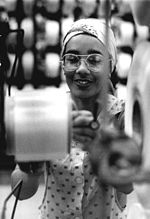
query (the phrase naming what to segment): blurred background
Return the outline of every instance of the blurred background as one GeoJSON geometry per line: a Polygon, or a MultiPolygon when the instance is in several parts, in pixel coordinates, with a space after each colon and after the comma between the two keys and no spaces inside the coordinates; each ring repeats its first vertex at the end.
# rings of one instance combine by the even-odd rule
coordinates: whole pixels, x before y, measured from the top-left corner
{"type": "MultiPolygon", "coordinates": [[[[31,86],[35,89],[45,86],[52,86],[61,89],[65,88],[65,80],[60,67],[60,54],[63,36],[65,34],[72,22],[80,18],[94,17],[95,18],[104,18],[104,0],[0,0],[0,36],[4,38],[4,40],[0,40],[0,49],[5,46],[5,66],[4,70],[6,73],[5,77],[6,83],[20,90],[24,89],[27,86],[31,86]],[[24,30],[24,38],[19,37],[15,32],[7,33],[7,28],[12,30],[20,28],[24,30]],[[18,59],[16,63],[16,68],[12,75],[16,54],[18,55],[18,59]],[[6,43],[4,46],[2,42],[6,43]]],[[[134,49],[139,42],[150,39],[150,31],[148,27],[144,26],[140,26],[135,23],[131,11],[128,0],[111,0],[110,21],[116,37],[118,53],[118,62],[116,71],[112,75],[112,82],[116,90],[117,96],[121,99],[126,99],[126,89],[127,77],[131,62],[134,49]]],[[[5,154],[5,146],[3,143],[3,139],[0,139],[0,197],[0,210],[4,199],[10,191],[10,174],[15,165],[14,158],[5,154]]],[[[33,218],[37,218],[37,209],[42,199],[43,191],[42,178],[41,181],[41,185],[36,195],[26,202],[20,202],[17,211],[16,218],[31,218],[33,212],[33,218]],[[26,211],[26,216],[21,215],[26,211]]],[[[13,197],[9,204],[8,211],[11,210],[14,201],[13,197]]],[[[0,58],[4,58],[2,52],[0,52],[0,58]]],[[[0,131],[2,128],[2,124],[0,124],[0,131]]],[[[1,75],[4,74],[1,69],[1,75]]],[[[131,194],[131,202],[133,200],[131,194]]]]}

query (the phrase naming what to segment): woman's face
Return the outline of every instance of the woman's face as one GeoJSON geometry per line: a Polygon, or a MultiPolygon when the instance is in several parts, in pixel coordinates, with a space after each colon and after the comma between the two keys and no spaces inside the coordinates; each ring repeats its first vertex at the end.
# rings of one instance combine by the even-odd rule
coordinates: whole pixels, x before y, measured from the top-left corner
{"type": "MultiPolygon", "coordinates": [[[[89,70],[87,64],[82,60],[80,64],[76,70],[72,71],[64,71],[66,77],[66,81],[69,87],[71,93],[74,98],[78,98],[83,99],[88,98],[93,98],[99,96],[100,93],[102,89],[103,83],[103,75],[106,74],[105,70],[105,66],[104,61],[100,66],[100,67],[97,72],[95,72],[91,70],[89,70]]],[[[82,55],[99,54],[104,57],[105,52],[105,48],[104,46],[99,40],[92,36],[84,34],[80,34],[70,39],[66,46],[65,54],[72,53],[70,54],[82,55]]]]}

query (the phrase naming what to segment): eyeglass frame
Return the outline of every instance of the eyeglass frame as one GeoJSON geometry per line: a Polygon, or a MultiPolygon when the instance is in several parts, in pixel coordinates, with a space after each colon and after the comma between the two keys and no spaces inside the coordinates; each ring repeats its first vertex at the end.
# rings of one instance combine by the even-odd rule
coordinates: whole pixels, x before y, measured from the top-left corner
{"type": "MultiPolygon", "coordinates": [[[[84,60],[85,64],[86,63],[88,70],[95,72],[97,72],[100,70],[95,70],[89,67],[89,63],[87,61],[88,57],[92,55],[96,55],[104,57],[103,58],[104,61],[105,59],[105,57],[98,53],[94,53],[86,55],[81,55],[70,53],[66,53],[68,54],[63,55],[60,61],[61,65],[62,63],[63,69],[65,69],[65,65],[63,64],[64,62],[64,60],[63,60],[65,56],[70,55],[72,55],[78,58],[78,62],[79,63],[77,67],[75,69],[67,70],[65,70],[69,72],[74,71],[76,71],[79,67],[81,63],[81,60],[84,60]],[[87,57],[85,59],[83,58],[79,58],[80,57],[87,57]]],[[[112,59],[113,58],[109,57],[108,61],[112,61],[112,59]]]]}

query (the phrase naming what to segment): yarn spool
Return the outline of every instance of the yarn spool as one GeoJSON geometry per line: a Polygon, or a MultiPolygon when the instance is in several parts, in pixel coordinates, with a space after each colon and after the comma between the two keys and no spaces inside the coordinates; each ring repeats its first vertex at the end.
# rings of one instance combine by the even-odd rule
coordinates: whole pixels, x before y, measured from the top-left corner
{"type": "Polygon", "coordinates": [[[14,155],[17,162],[45,161],[47,160],[59,158],[68,154],[69,150],[70,132],[71,132],[70,125],[70,103],[68,95],[63,91],[56,88],[43,88],[35,90],[31,87],[26,87],[22,90],[12,89],[10,97],[6,95],[5,102],[5,119],[7,138],[7,155],[14,155]]]}
{"type": "Polygon", "coordinates": [[[76,3],[75,0],[64,0],[62,9],[63,15],[67,17],[72,16],[73,16],[73,11],[75,7],[76,3]]]}
{"type": "Polygon", "coordinates": [[[58,44],[59,40],[59,23],[57,21],[47,20],[45,24],[45,33],[46,43],[47,45],[54,46],[58,44]]]}
{"type": "Polygon", "coordinates": [[[24,31],[24,45],[26,49],[29,49],[33,46],[34,42],[34,27],[33,20],[30,18],[26,18],[24,19],[23,19],[21,23],[21,27],[24,31]]]}
{"type": "Polygon", "coordinates": [[[60,1],[58,0],[46,0],[44,3],[45,7],[47,11],[48,12],[52,13],[56,13],[59,9],[59,7],[60,1]]]}
{"type": "Polygon", "coordinates": [[[24,52],[22,56],[22,64],[24,72],[24,77],[26,81],[30,81],[31,80],[34,67],[34,56],[32,52],[33,51],[28,50],[24,52]]]}
{"type": "Polygon", "coordinates": [[[56,53],[47,53],[45,56],[45,75],[49,78],[54,78],[58,76],[59,75],[60,59],[58,54],[56,53]]]}

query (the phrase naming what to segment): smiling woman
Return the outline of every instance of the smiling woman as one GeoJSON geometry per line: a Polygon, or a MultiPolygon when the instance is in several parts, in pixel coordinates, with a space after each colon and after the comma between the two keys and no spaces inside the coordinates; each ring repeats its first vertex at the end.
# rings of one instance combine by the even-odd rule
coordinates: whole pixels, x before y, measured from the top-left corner
{"type": "MultiPolygon", "coordinates": [[[[95,101],[98,97],[102,88],[103,78],[103,74],[105,73],[106,74],[104,67],[105,67],[104,62],[97,61],[95,66],[91,68],[91,65],[87,65],[87,61],[81,61],[81,59],[79,59],[80,61],[78,65],[75,70],[71,71],[67,71],[66,67],[66,63],[64,61],[64,72],[66,76],[66,80],[71,92],[71,94],[75,100],[80,102],[81,98],[85,98],[89,100],[92,96],[92,101],[95,101]]],[[[105,48],[103,44],[94,37],[86,34],[81,34],[74,36],[66,45],[65,53],[67,56],[70,52],[75,54],[86,55],[86,56],[93,54],[95,58],[99,57],[99,60],[104,60],[105,48]]]]}
{"type": "MultiPolygon", "coordinates": [[[[40,209],[40,218],[43,219],[95,219],[126,219],[126,195],[132,191],[132,184],[121,185],[121,186],[109,184],[104,185],[101,178],[97,176],[92,164],[91,154],[92,148],[94,152],[95,161],[99,160],[103,157],[103,153],[101,141],[105,119],[104,115],[107,111],[109,126],[115,130],[117,123],[117,131],[120,127],[119,124],[122,124],[118,118],[123,118],[122,114],[124,110],[124,102],[120,101],[111,93],[106,93],[104,78],[108,83],[112,83],[109,78],[116,65],[117,60],[117,56],[115,40],[112,30],[108,26],[109,42],[106,47],[105,37],[106,27],[105,21],[97,19],[89,18],[78,20],[75,22],[64,38],[61,56],[61,61],[64,74],[70,91],[70,95],[72,102],[72,110],[71,114],[72,118],[71,126],[72,136],[70,148],[70,153],[64,158],[58,160],[54,159],[46,162],[44,166],[40,163],[39,167],[30,163],[29,169],[20,164],[20,168],[24,171],[29,171],[30,174],[38,174],[45,170],[45,191],[43,200],[40,209]],[[106,97],[104,101],[104,96],[106,97]]],[[[101,171],[105,172],[105,168],[101,171]]]]}
{"type": "MultiPolygon", "coordinates": [[[[88,19],[82,19],[75,22],[64,38],[61,59],[62,66],[70,92],[74,107],[72,113],[72,135],[71,150],[69,155],[65,159],[52,161],[46,165],[46,173],[47,177],[45,194],[41,208],[41,218],[62,219],[71,219],[75,218],[84,219],[122,219],[126,218],[126,193],[132,192],[132,185],[125,185],[121,187],[114,187],[110,185],[103,185],[98,177],[95,175],[91,165],[89,148],[93,148],[94,144],[99,144],[100,130],[103,125],[103,107],[104,103],[102,97],[104,84],[103,76],[105,75],[108,81],[110,82],[109,76],[116,66],[117,58],[115,39],[112,31],[110,27],[108,28],[109,36],[109,43],[107,48],[105,44],[105,35],[106,25],[104,20],[90,18],[88,19]],[[105,54],[108,53],[108,59],[105,60],[105,54]],[[110,68],[106,69],[106,60],[110,68]],[[96,127],[91,125],[94,120],[96,127]]],[[[107,103],[107,110],[111,118],[111,121],[123,111],[124,107],[124,102],[118,101],[115,96],[108,94],[107,103]]]]}

